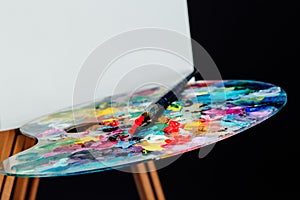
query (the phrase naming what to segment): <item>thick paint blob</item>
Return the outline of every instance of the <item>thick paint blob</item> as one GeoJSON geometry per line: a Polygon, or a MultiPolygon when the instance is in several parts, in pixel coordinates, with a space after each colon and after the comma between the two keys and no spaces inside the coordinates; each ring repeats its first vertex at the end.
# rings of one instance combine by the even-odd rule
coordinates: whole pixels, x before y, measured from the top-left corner
{"type": "Polygon", "coordinates": [[[157,101],[166,91],[162,88],[154,88],[140,91],[131,95],[120,95],[90,104],[80,105],[74,108],[75,112],[69,109],[43,117],[28,124],[21,128],[22,132],[38,139],[38,144],[28,150],[13,156],[0,163],[3,168],[0,172],[6,174],[31,177],[38,176],[60,176],[100,171],[153,159],[163,158],[205,146],[229,137],[255,125],[275,114],[286,103],[286,94],[281,88],[266,83],[251,81],[215,81],[205,82],[201,81],[194,84],[188,85],[183,92],[183,98],[169,105],[161,117],[154,124],[134,134],[143,120],[140,116],[144,112],[144,108],[151,103],[157,101]],[[74,124],[74,116],[76,120],[78,124],[74,124]],[[91,109],[94,105],[96,109],[91,109]]]}

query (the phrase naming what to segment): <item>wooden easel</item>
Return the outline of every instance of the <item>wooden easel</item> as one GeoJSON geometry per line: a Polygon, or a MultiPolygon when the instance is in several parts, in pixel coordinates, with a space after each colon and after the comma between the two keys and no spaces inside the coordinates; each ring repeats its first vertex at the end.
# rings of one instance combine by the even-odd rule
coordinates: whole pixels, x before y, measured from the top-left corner
{"type": "MultiPolygon", "coordinates": [[[[131,167],[132,171],[137,173],[133,173],[134,180],[141,200],[154,200],[156,199],[161,200],[165,199],[163,191],[160,182],[158,174],[157,174],[154,162],[149,162],[145,164],[141,163],[131,167]],[[149,172],[146,171],[147,167],[149,172]]],[[[11,176],[7,176],[0,174],[0,200],[35,200],[37,194],[39,182],[39,178],[23,178],[11,176]]],[[[17,130],[12,130],[0,132],[0,159],[1,161],[8,157],[33,146],[37,142],[33,139],[23,135],[17,130]]]]}
{"type": "MultiPolygon", "coordinates": [[[[9,199],[17,200],[23,200],[25,199],[30,200],[34,200],[36,197],[39,182],[39,178],[22,178],[11,176],[5,176],[0,173],[0,200],[11,200],[9,199]]],[[[4,160],[6,158],[19,152],[29,148],[37,142],[33,139],[23,135],[17,130],[10,130],[8,131],[0,132],[0,160],[4,160]]]]}
{"type": "Polygon", "coordinates": [[[131,167],[133,174],[134,180],[141,200],[153,200],[157,199],[159,200],[163,200],[165,199],[163,191],[161,185],[159,177],[157,173],[155,165],[153,161],[149,161],[151,162],[145,163],[147,164],[141,163],[131,167]],[[138,172],[139,173],[134,173],[134,172],[138,172]],[[147,169],[148,167],[148,171],[147,173],[147,169]]]}

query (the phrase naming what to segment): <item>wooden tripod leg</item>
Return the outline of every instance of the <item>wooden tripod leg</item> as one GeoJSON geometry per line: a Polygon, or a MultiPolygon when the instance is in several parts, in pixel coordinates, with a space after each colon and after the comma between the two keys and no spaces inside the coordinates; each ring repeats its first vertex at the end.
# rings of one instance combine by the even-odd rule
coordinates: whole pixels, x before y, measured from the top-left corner
{"type": "Polygon", "coordinates": [[[150,173],[150,177],[152,181],[154,190],[155,190],[156,195],[158,200],[165,200],[165,197],[163,191],[158,174],[156,170],[156,169],[155,165],[153,161],[151,161],[147,163],[148,168],[150,172],[148,173],[150,173]]]}
{"type": "Polygon", "coordinates": [[[37,193],[40,179],[38,178],[34,178],[33,180],[32,178],[31,185],[31,186],[28,197],[28,200],[35,200],[36,198],[37,193]]]}
{"type": "MultiPolygon", "coordinates": [[[[34,200],[36,196],[38,188],[39,180],[38,178],[19,178],[12,176],[6,176],[0,173],[0,200],[11,200],[9,199],[17,200],[23,200],[25,199],[30,200],[34,200]]],[[[34,145],[35,144],[35,140],[20,134],[19,130],[10,130],[8,131],[0,132],[0,160],[3,160],[11,155],[13,155],[34,145]]]]}
{"type": "MultiPolygon", "coordinates": [[[[26,199],[29,200],[34,200],[37,194],[38,186],[39,182],[39,178],[17,178],[15,185],[14,192],[13,200],[22,200],[26,199]]],[[[31,147],[36,143],[34,139],[27,137],[25,138],[25,142],[23,150],[25,150],[31,147]]]]}
{"type": "Polygon", "coordinates": [[[141,200],[155,200],[153,199],[163,200],[165,199],[163,191],[160,182],[159,177],[156,171],[155,165],[153,161],[150,161],[147,165],[150,172],[147,172],[145,163],[141,163],[131,167],[132,169],[133,175],[138,192],[141,200]]]}
{"type": "MultiPolygon", "coordinates": [[[[10,156],[12,150],[15,137],[15,131],[11,130],[10,131],[0,132],[1,147],[0,150],[0,161],[1,161],[10,156]]],[[[0,174],[0,196],[2,192],[2,188],[4,184],[6,176],[5,176],[2,174],[0,174]]]]}
{"type": "MultiPolygon", "coordinates": [[[[1,199],[4,200],[9,200],[12,194],[12,191],[15,180],[15,177],[13,176],[7,176],[5,182],[1,196],[1,199]]],[[[21,151],[22,150],[25,138],[21,135],[18,135],[16,141],[13,151],[13,154],[15,154],[21,151]]]]}
{"type": "Polygon", "coordinates": [[[140,163],[135,166],[133,166],[133,172],[139,172],[137,173],[133,173],[134,178],[137,189],[141,200],[155,200],[154,192],[153,191],[149,177],[146,171],[146,168],[144,163],[140,163]]]}

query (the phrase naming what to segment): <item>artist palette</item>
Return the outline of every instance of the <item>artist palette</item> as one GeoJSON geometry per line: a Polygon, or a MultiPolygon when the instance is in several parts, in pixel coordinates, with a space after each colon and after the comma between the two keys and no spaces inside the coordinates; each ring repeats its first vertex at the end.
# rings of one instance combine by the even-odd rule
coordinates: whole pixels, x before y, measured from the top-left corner
{"type": "Polygon", "coordinates": [[[38,140],[36,145],[5,160],[0,163],[0,172],[9,175],[28,177],[40,177],[63,176],[95,172],[132,165],[141,162],[160,159],[184,153],[219,141],[241,132],[267,119],[279,111],[286,104],[286,93],[279,87],[266,83],[254,81],[234,80],[230,81],[211,81],[207,82],[201,81],[186,86],[181,99],[171,104],[157,122],[139,132],[135,135],[131,136],[128,132],[134,121],[144,110],[146,106],[157,100],[167,91],[163,88],[151,88],[131,94],[124,94],[105,98],[101,100],[80,105],[41,117],[21,127],[22,133],[38,140]]]}

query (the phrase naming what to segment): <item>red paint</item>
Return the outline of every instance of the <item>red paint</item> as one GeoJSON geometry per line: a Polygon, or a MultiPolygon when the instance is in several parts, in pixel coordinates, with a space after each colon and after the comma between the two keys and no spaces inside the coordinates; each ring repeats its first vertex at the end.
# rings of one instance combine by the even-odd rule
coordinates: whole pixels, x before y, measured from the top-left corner
{"type": "Polygon", "coordinates": [[[164,141],[168,144],[172,142],[172,140],[171,139],[167,139],[164,141]]]}
{"type": "Polygon", "coordinates": [[[112,120],[111,122],[107,121],[108,122],[102,122],[102,124],[106,126],[110,126],[114,127],[119,125],[119,122],[116,120],[112,120]]]}
{"type": "Polygon", "coordinates": [[[106,134],[109,135],[120,134],[124,131],[121,129],[117,129],[119,130],[111,131],[113,132],[106,134]]]}
{"type": "Polygon", "coordinates": [[[119,135],[120,140],[124,141],[125,139],[126,138],[130,136],[128,135],[119,135]]]}
{"type": "Polygon", "coordinates": [[[137,128],[141,125],[142,125],[143,122],[145,118],[142,114],[141,116],[140,116],[136,119],[135,120],[133,125],[128,131],[128,133],[132,134],[131,135],[135,133],[137,128]]]}
{"type": "Polygon", "coordinates": [[[180,123],[172,120],[169,122],[169,126],[168,126],[164,128],[164,132],[167,133],[179,132],[180,123]]]}
{"type": "Polygon", "coordinates": [[[142,125],[143,122],[145,118],[142,114],[141,116],[140,116],[135,120],[135,124],[139,126],[142,125]]]}
{"type": "Polygon", "coordinates": [[[206,81],[206,82],[194,84],[190,85],[191,89],[192,88],[207,87],[213,84],[217,83],[217,81],[206,81]]]}
{"type": "Polygon", "coordinates": [[[160,145],[165,148],[166,147],[169,145],[177,145],[184,144],[191,141],[191,136],[176,135],[173,140],[169,139],[167,139],[164,141],[168,144],[160,145]]]}

